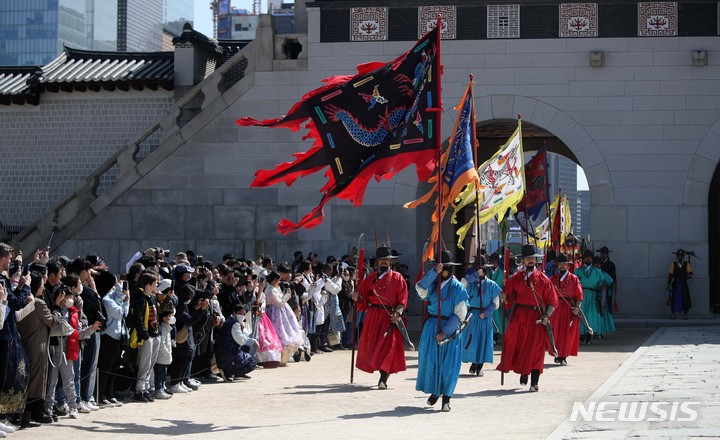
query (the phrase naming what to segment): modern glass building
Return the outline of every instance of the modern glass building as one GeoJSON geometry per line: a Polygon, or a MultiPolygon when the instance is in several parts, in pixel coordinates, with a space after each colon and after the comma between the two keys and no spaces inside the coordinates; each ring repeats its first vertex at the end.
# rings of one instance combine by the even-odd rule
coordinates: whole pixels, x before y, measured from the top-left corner
{"type": "Polygon", "coordinates": [[[118,0],[117,50],[130,52],[139,51],[162,51],[162,33],[164,21],[164,0],[118,0]]]}
{"type": "MultiPolygon", "coordinates": [[[[165,30],[177,36],[181,34],[184,23],[187,22],[194,24],[194,7],[193,0],[164,0],[164,26],[165,30]]],[[[208,8],[210,4],[208,0],[208,8]]]]}
{"type": "Polygon", "coordinates": [[[117,46],[117,0],[1,0],[0,5],[0,65],[41,65],[53,60],[65,45],[75,48],[93,50],[115,50],[117,46]]]}

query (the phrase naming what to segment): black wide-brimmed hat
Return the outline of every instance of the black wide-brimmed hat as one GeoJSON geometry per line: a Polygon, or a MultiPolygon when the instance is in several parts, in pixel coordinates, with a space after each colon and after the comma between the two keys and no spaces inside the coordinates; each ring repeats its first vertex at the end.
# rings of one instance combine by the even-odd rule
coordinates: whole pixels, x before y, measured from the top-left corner
{"type": "MultiPolygon", "coordinates": [[[[443,250],[441,253],[441,262],[443,265],[450,266],[458,266],[462,265],[461,263],[457,263],[453,261],[454,259],[452,253],[448,250],[443,250]]],[[[431,261],[435,263],[439,261],[436,259],[431,261]]]]}
{"type": "Polygon", "coordinates": [[[399,258],[397,256],[393,254],[393,250],[390,247],[386,246],[381,246],[376,249],[376,259],[395,259],[399,258]]]}
{"type": "Polygon", "coordinates": [[[499,263],[500,261],[500,256],[497,252],[493,252],[489,257],[489,262],[492,263],[499,263]]]}
{"type": "Polygon", "coordinates": [[[609,250],[607,246],[604,246],[602,247],[595,252],[602,253],[609,253],[613,252],[609,250]]]}
{"type": "Polygon", "coordinates": [[[686,255],[686,251],[683,249],[679,249],[675,252],[672,252],[672,254],[677,255],[682,255],[682,256],[686,255]]]}
{"type": "Polygon", "coordinates": [[[522,246],[521,254],[521,258],[532,257],[543,257],[543,255],[537,252],[537,250],[535,246],[531,244],[527,244],[522,246]]]}
{"type": "Polygon", "coordinates": [[[561,253],[557,256],[556,261],[558,263],[568,263],[569,261],[567,255],[563,253],[561,253]]]}

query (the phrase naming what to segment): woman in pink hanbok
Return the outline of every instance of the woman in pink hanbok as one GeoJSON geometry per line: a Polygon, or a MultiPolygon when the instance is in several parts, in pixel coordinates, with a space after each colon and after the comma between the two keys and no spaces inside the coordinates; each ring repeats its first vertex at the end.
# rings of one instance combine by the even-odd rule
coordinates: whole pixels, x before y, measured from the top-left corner
{"type": "Polygon", "coordinates": [[[265,368],[275,368],[280,366],[282,357],[283,347],[271,321],[265,312],[266,308],[266,299],[262,288],[258,288],[253,307],[256,316],[257,328],[258,351],[256,355],[256,359],[257,363],[265,368]]]}
{"type": "Polygon", "coordinates": [[[295,353],[304,342],[298,322],[294,313],[287,303],[291,296],[290,292],[282,292],[280,288],[280,273],[273,271],[268,274],[266,279],[267,285],[265,289],[264,295],[266,302],[266,314],[272,323],[276,333],[282,345],[283,351],[281,361],[281,365],[285,364],[291,355],[295,353]]]}

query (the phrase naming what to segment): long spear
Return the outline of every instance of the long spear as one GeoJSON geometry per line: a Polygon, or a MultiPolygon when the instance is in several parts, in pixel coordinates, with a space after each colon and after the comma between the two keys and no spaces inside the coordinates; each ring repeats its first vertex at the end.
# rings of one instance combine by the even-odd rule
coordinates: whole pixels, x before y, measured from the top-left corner
{"type": "MultiPolygon", "coordinates": [[[[352,342],[351,361],[350,382],[352,385],[354,378],[355,354],[356,347],[357,329],[356,322],[357,324],[357,308],[355,304],[353,304],[352,325],[352,342]]],[[[363,279],[362,277],[364,270],[364,247],[360,247],[365,234],[363,233],[359,236],[358,245],[359,252],[357,256],[356,267],[356,279],[355,288],[358,292],[359,286],[363,279]]]]}
{"type": "MultiPolygon", "coordinates": [[[[437,153],[436,161],[437,173],[437,190],[438,194],[437,213],[437,223],[438,233],[436,257],[436,265],[442,262],[442,250],[443,246],[442,239],[442,198],[443,171],[441,167],[442,143],[442,137],[440,131],[442,126],[441,121],[442,112],[441,85],[441,76],[442,72],[434,72],[437,77],[436,88],[437,102],[435,103],[438,107],[429,108],[428,111],[433,111],[436,115],[436,119],[437,131],[435,136],[437,153]]],[[[442,16],[438,13],[436,27],[438,31],[436,34],[437,58],[437,65],[442,71],[441,58],[441,40],[442,16]]],[[[441,283],[441,279],[439,276],[437,280],[438,296],[437,327],[437,333],[441,333],[442,327],[441,318],[442,314],[441,283]]],[[[435,395],[440,395],[440,363],[441,359],[440,352],[440,347],[438,344],[437,349],[437,363],[436,367],[437,375],[437,384],[438,390],[435,395]]]]}

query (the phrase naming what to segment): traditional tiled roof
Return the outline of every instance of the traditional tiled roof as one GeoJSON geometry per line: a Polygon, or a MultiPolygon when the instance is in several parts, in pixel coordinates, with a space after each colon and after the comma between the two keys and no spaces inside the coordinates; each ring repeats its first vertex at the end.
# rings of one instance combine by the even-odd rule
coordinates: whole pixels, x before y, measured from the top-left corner
{"type": "Polygon", "coordinates": [[[174,86],[174,52],[104,52],[79,50],[66,47],[60,55],[45,66],[19,67],[0,67],[0,104],[7,105],[12,103],[21,104],[27,103],[35,105],[39,104],[39,96],[42,92],[101,90],[113,90],[117,88],[122,90],[150,88],[154,90],[161,87],[171,91],[174,86]]]}

